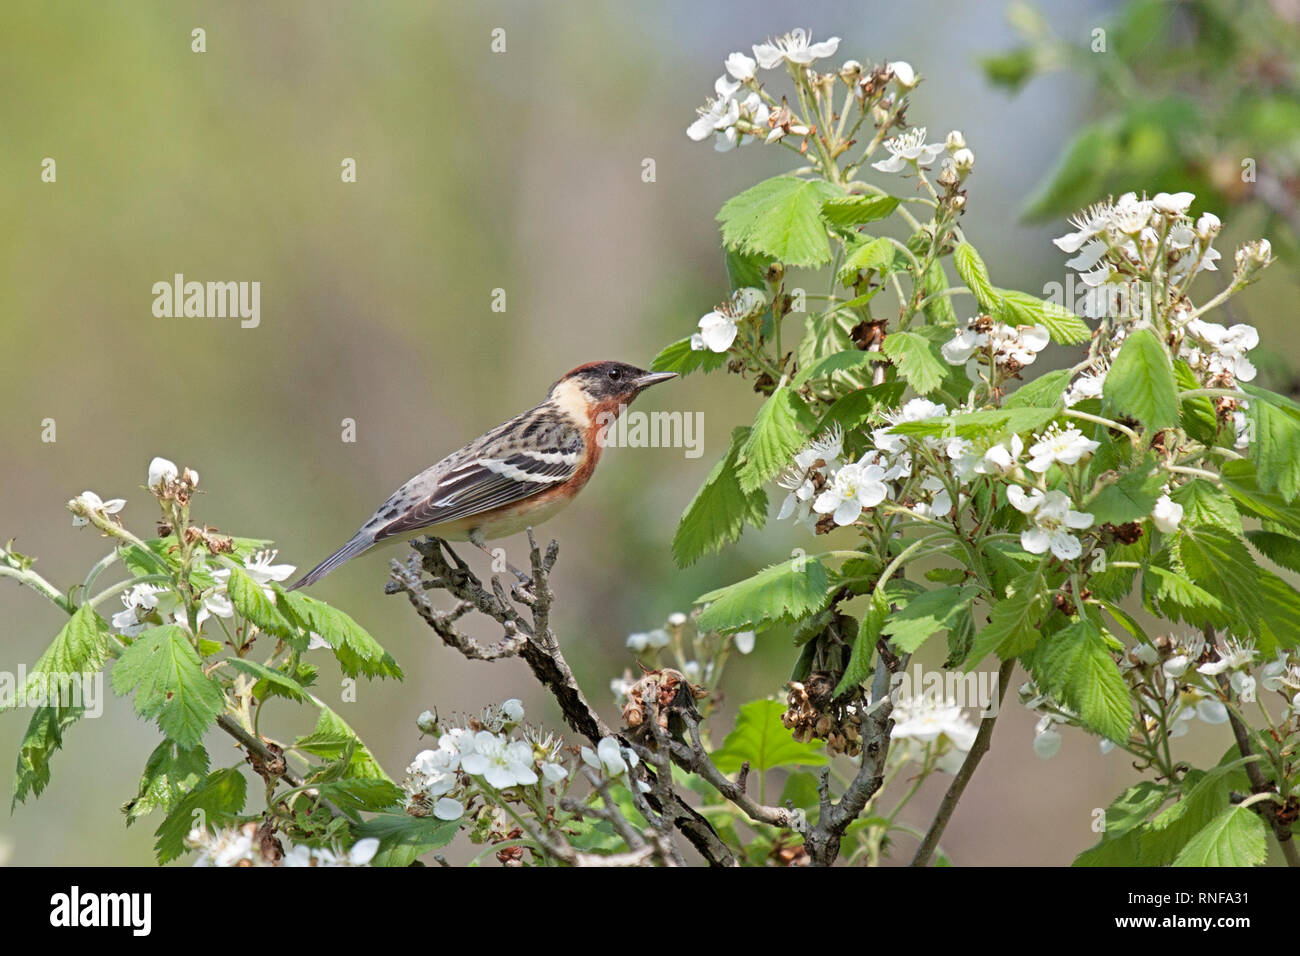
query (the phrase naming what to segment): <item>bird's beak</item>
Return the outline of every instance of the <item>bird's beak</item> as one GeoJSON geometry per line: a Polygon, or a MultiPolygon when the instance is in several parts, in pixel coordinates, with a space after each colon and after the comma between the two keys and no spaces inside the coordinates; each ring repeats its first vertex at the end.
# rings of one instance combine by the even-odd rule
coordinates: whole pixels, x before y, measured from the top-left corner
{"type": "Polygon", "coordinates": [[[671,379],[677,377],[677,373],[673,372],[649,372],[643,374],[634,380],[635,385],[639,391],[654,385],[671,379]]]}

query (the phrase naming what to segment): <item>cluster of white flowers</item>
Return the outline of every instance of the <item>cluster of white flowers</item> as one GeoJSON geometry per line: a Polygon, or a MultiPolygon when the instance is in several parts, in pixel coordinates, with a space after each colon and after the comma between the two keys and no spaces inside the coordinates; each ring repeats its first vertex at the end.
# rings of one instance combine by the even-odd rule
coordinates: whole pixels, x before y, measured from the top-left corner
{"type": "Polygon", "coordinates": [[[975,741],[977,726],[966,717],[962,708],[950,699],[941,699],[931,694],[916,694],[896,702],[893,711],[894,726],[891,731],[891,741],[903,742],[903,752],[907,758],[917,762],[923,762],[928,752],[938,770],[955,774],[960,768],[975,741]]]}
{"type": "Polygon", "coordinates": [[[198,852],[194,867],[255,867],[272,866],[295,867],[351,867],[368,866],[378,850],[381,842],[375,838],[360,839],[348,850],[307,847],[293,844],[282,838],[264,842],[258,838],[258,824],[250,822],[238,827],[225,827],[214,832],[202,827],[195,827],[186,838],[186,846],[198,852]]]}
{"type": "Polygon", "coordinates": [[[417,723],[426,732],[440,731],[436,748],[420,752],[408,768],[404,783],[406,812],[415,816],[432,816],[444,820],[458,820],[465,812],[468,801],[483,784],[497,791],[519,786],[553,786],[564,780],[570,773],[560,760],[563,741],[522,724],[525,712],[520,701],[511,699],[458,726],[442,729],[433,714],[423,713],[417,723]]]}
{"type": "MultiPolygon", "coordinates": [[[[889,154],[885,159],[871,163],[874,169],[887,173],[901,173],[929,166],[946,152],[950,154],[944,159],[944,169],[939,180],[945,184],[958,182],[973,169],[975,159],[973,151],[967,147],[963,134],[957,130],[950,131],[943,143],[927,143],[928,128],[924,127],[914,127],[884,141],[883,145],[889,154]]],[[[894,67],[903,66],[910,72],[911,67],[905,64],[890,64],[894,67]]]]}
{"type": "Polygon", "coordinates": [[[1043,325],[1025,325],[1013,326],[993,321],[984,315],[968,319],[965,328],[958,331],[955,336],[940,348],[945,361],[953,365],[963,365],[979,352],[994,364],[1013,373],[1035,361],[1037,354],[1047,347],[1050,342],[1049,331],[1043,325]]]}
{"type": "Polygon", "coordinates": [[[730,348],[738,333],[739,324],[763,313],[767,306],[767,297],[763,290],[753,287],[745,287],[735,291],[731,299],[708,313],[699,320],[699,332],[692,335],[690,344],[693,350],[708,350],[724,354],[730,348]]]}

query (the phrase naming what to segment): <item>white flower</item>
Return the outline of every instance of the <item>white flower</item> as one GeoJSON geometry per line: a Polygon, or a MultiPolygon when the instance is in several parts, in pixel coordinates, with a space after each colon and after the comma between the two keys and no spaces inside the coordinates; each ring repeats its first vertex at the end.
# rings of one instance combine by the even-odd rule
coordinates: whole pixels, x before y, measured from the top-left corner
{"type": "Polygon", "coordinates": [[[538,777],[532,766],[532,748],[525,741],[510,741],[502,735],[494,734],[488,731],[480,731],[473,737],[473,752],[464,752],[461,757],[461,767],[467,774],[483,777],[489,785],[497,789],[503,789],[517,784],[528,785],[537,783],[538,777]]]}
{"type": "Polygon", "coordinates": [[[134,586],[120,597],[125,610],[115,613],[111,619],[113,627],[121,634],[135,637],[151,626],[141,620],[159,607],[160,599],[169,599],[170,609],[174,609],[179,603],[174,594],[167,588],[143,582],[134,586]]]}
{"type": "MultiPolygon", "coordinates": [[[[702,141],[711,134],[729,129],[736,123],[740,115],[740,105],[730,94],[708,99],[704,107],[698,109],[698,118],[687,127],[687,134],[693,141],[702,141]]],[[[725,86],[722,81],[726,78],[721,78],[715,86],[715,91],[720,86],[725,86]]]]}
{"type": "Polygon", "coordinates": [[[154,457],[150,463],[148,471],[148,487],[152,490],[156,490],[162,485],[176,480],[180,474],[176,465],[171,461],[161,457],[154,457]]]}
{"type": "Polygon", "coordinates": [[[878,161],[872,164],[874,168],[882,172],[893,173],[903,171],[912,163],[923,165],[933,163],[944,150],[944,144],[926,144],[925,140],[927,131],[926,127],[917,127],[885,141],[884,145],[891,155],[888,159],[878,161]]]}
{"type": "Polygon", "coordinates": [[[417,728],[424,734],[431,734],[435,731],[438,722],[436,715],[431,711],[427,710],[421,713],[417,719],[417,728]]]}
{"type": "Polygon", "coordinates": [[[1038,437],[1038,441],[1029,448],[1030,461],[1026,464],[1030,470],[1039,473],[1046,472],[1053,463],[1073,465],[1079,462],[1085,455],[1089,455],[1099,447],[1099,443],[1086,438],[1078,429],[1071,427],[1063,429],[1054,427],[1038,437]]]}
{"type": "MultiPolygon", "coordinates": [[[[121,511],[126,503],[124,499],[111,499],[104,502],[95,492],[87,490],[71,502],[69,502],[69,509],[74,508],[78,511],[91,511],[103,514],[115,514],[121,511]]],[[[89,524],[89,518],[82,514],[74,514],[72,521],[73,527],[82,527],[89,524]]]]}
{"type": "Polygon", "coordinates": [[[1171,217],[1181,217],[1186,213],[1195,197],[1192,192],[1180,192],[1173,194],[1159,192],[1151,201],[1152,205],[1156,211],[1171,217]]]}
{"type": "Polygon", "coordinates": [[[695,350],[709,349],[720,354],[726,352],[734,341],[738,332],[737,322],[758,315],[767,307],[767,298],[761,289],[745,287],[736,291],[729,302],[715,309],[700,319],[699,324],[700,332],[692,336],[691,347],[695,350]]]}
{"type": "Polygon", "coordinates": [[[1040,325],[1013,326],[1002,323],[994,323],[983,332],[976,326],[977,318],[967,320],[967,326],[941,347],[941,353],[948,364],[961,365],[968,361],[977,350],[989,349],[995,362],[1000,365],[1015,364],[1018,368],[1030,365],[1035,361],[1037,353],[1045,349],[1050,342],[1050,336],[1047,329],[1040,325]]]}
{"type": "Polygon", "coordinates": [[[637,758],[634,752],[627,748],[622,748],[615,737],[604,737],[599,741],[595,752],[586,747],[581,747],[581,758],[589,766],[598,771],[602,771],[610,777],[618,777],[628,772],[630,766],[636,766],[637,758]]]}
{"type": "Polygon", "coordinates": [[[1152,519],[1156,528],[1164,534],[1173,534],[1178,528],[1184,513],[1183,507],[1171,499],[1168,494],[1162,494],[1155,504],[1152,513],[1152,519]]]}
{"type": "Polygon", "coordinates": [[[895,80],[902,89],[909,90],[915,87],[917,83],[917,78],[913,67],[906,61],[894,61],[887,64],[887,69],[892,73],[895,80]]]}
{"type": "Polygon", "coordinates": [[[1012,435],[1009,440],[992,445],[985,453],[981,461],[974,466],[974,471],[979,474],[1005,475],[1020,465],[1018,460],[1023,451],[1024,445],[1019,435],[1012,435]]]}
{"type": "Polygon", "coordinates": [[[896,702],[893,713],[895,723],[891,733],[891,740],[906,741],[909,759],[923,759],[923,751],[928,745],[938,756],[935,766],[943,772],[956,773],[973,744],[977,733],[977,727],[966,718],[961,707],[951,700],[941,700],[930,694],[918,694],[896,702]]]}
{"type": "Polygon", "coordinates": [[[547,784],[555,784],[567,777],[568,771],[565,767],[557,763],[551,762],[544,762],[540,764],[542,775],[547,784]]]}
{"type": "Polygon", "coordinates": [[[523,721],[525,713],[522,703],[519,699],[511,698],[502,703],[500,709],[501,715],[508,724],[517,724],[523,721]]]}
{"type": "Polygon", "coordinates": [[[464,813],[464,807],[459,801],[448,797],[441,797],[434,803],[433,814],[437,819],[448,821],[459,819],[464,813]]]}
{"type": "Polygon", "coordinates": [[[1033,517],[1034,526],[1021,532],[1021,545],[1030,553],[1041,554],[1050,549],[1053,555],[1062,560],[1071,560],[1081,555],[1081,545],[1077,537],[1070,533],[1070,529],[1082,529],[1092,526],[1093,515],[1071,510],[1069,497],[1061,491],[1050,491],[1045,494],[1036,487],[1029,496],[1019,485],[1010,485],[1007,490],[1008,500],[1016,509],[1033,517]]]}
{"type": "Polygon", "coordinates": [[[1187,670],[1190,664],[1189,658],[1185,654],[1173,655],[1161,665],[1165,676],[1175,679],[1181,677],[1187,670]]]}
{"type": "Polygon", "coordinates": [[[744,82],[754,78],[757,64],[755,60],[740,52],[732,52],[725,61],[725,70],[736,80],[744,82]]]}
{"type": "Polygon", "coordinates": [[[980,333],[968,327],[957,332],[954,338],[945,343],[941,347],[941,354],[948,363],[954,365],[964,365],[977,350],[986,346],[988,339],[987,333],[980,333]]]}
{"type": "Polygon", "coordinates": [[[1102,397],[1106,374],[1106,369],[1094,372],[1085,372],[1070,385],[1063,396],[1064,404],[1068,407],[1084,400],[1102,397]]]}
{"type": "Polygon", "coordinates": [[[1196,220],[1195,229],[1196,236],[1204,241],[1210,240],[1221,231],[1221,221],[1214,213],[1205,212],[1196,220]]]}
{"type": "Polygon", "coordinates": [[[817,498],[813,504],[813,510],[820,514],[833,514],[833,519],[837,525],[844,526],[856,521],[864,508],[871,508],[883,501],[889,492],[884,482],[886,472],[877,465],[860,462],[843,466],[836,472],[827,488],[817,498]]]}
{"type": "Polygon", "coordinates": [[[826,475],[840,468],[843,434],[839,426],[834,426],[831,430],[811,442],[809,446],[795,455],[793,468],[787,470],[778,479],[778,484],[789,491],[778,512],[778,521],[794,515],[797,522],[809,523],[814,489],[813,473],[826,475]]]}
{"type": "Polygon", "coordinates": [[[1059,752],[1062,742],[1062,737],[1060,733],[1053,729],[1053,721],[1051,716],[1043,716],[1036,725],[1033,743],[1033,748],[1035,755],[1042,759],[1049,759],[1053,757],[1059,752]]]}
{"type": "Polygon", "coordinates": [[[732,641],[737,651],[743,655],[747,655],[752,652],[755,645],[756,634],[753,630],[737,632],[732,637],[732,641]]]}
{"type": "Polygon", "coordinates": [[[753,51],[758,64],[762,69],[771,69],[784,61],[798,65],[808,65],[818,58],[833,56],[838,48],[840,38],[836,37],[817,43],[812,43],[810,34],[805,29],[797,28],[784,36],[753,46],[753,51]]]}

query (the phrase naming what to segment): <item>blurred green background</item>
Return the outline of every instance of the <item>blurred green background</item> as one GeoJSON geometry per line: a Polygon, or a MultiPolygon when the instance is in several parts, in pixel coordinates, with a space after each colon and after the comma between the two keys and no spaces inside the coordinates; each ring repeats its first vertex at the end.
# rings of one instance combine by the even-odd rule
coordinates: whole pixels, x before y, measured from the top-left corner
{"type": "MultiPolygon", "coordinates": [[[[728,53],[799,25],[844,38],[837,59],[908,60],[927,77],[908,114],[938,137],[959,127],[978,156],[964,227],[1002,286],[1036,289],[1064,277],[1063,259],[1048,242],[1060,226],[1023,226],[1017,212],[1091,109],[1087,81],[1069,73],[1045,77],[1012,99],[984,81],[976,60],[1015,41],[1000,4],[776,2],[312,3],[53,2],[0,8],[0,183],[4,416],[0,417],[0,532],[60,587],[71,586],[108,548],[90,529],[72,529],[64,502],[84,489],[128,500],[125,523],[148,536],[156,516],[142,487],[149,458],[161,454],[202,474],[197,517],[229,533],[274,538],[283,560],[307,569],[344,540],[395,486],[460,444],[541,399],[550,383],[574,364],[609,357],[645,364],[727,294],[714,215],[724,198],[789,166],[783,153],[754,146],[723,156],[684,135],[728,53]],[[261,327],[241,330],[236,319],[153,318],[151,285],[173,277],[261,282],[261,327]],[[40,182],[42,158],[57,160],[57,184],[40,182]],[[356,158],[358,182],[339,181],[343,158],[356,158]],[[190,52],[192,28],[206,29],[207,53],[190,52]],[[507,52],[490,52],[490,30],[505,28],[507,52]],[[341,419],[357,420],[357,442],[341,442],[341,419]],[[494,288],[507,290],[507,312],[490,310],[494,288]],[[43,419],[57,421],[57,442],[41,442],[43,419]],[[656,182],[641,181],[642,159],[656,160],[656,182]]],[[[607,681],[631,663],[624,636],[656,626],[698,594],[751,572],[807,538],[777,526],[681,573],[667,547],[679,513],[758,398],[733,379],[691,377],[648,394],[637,407],[705,411],[705,456],[689,460],[677,449],[613,449],[580,503],[544,528],[560,540],[558,634],[589,697],[614,719],[607,681]]],[[[1119,754],[1102,758],[1093,739],[1072,732],[1053,763],[1032,756],[1032,716],[1012,704],[943,844],[956,863],[1063,864],[1095,840],[1090,817],[1135,776],[1119,754]]],[[[324,670],[321,689],[397,780],[421,745],[413,720],[426,707],[451,713],[518,695],[533,718],[556,726],[559,715],[519,662],[472,664],[442,646],[401,600],[382,596],[389,553],[362,558],[320,584],[319,594],[357,617],[407,669],[404,683],[361,684],[356,704],[338,702],[338,671],[324,670]]],[[[121,813],[158,734],[113,697],[103,717],[74,727],[45,795],[0,821],[0,858],[19,864],[150,864],[153,822],[125,829],[121,813]]],[[[35,661],[64,616],[32,593],[0,581],[0,670],[35,661]]],[[[793,656],[786,638],[775,632],[732,666],[715,738],[724,736],[736,703],[781,690],[793,656]]],[[[1264,337],[1283,344],[1296,283],[1279,269],[1246,299],[1264,337]]],[[[1055,30],[1082,43],[1112,3],[1046,6],[1055,30]]],[[[1225,726],[1183,741],[1191,758],[1215,760],[1230,741],[1225,726]]],[[[0,760],[13,760],[27,714],[0,715],[0,760]]],[[[306,729],[306,720],[283,704],[262,725],[280,737],[306,729]]],[[[239,759],[222,735],[207,739],[214,766],[239,759]]],[[[936,805],[945,780],[930,781],[911,821],[936,805]]],[[[505,544],[522,561],[522,540],[505,544]]]]}

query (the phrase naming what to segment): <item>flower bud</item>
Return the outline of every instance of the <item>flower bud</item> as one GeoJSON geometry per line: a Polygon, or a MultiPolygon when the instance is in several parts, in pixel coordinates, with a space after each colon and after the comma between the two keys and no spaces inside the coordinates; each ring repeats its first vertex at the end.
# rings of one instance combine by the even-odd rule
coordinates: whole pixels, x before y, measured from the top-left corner
{"type": "Polygon", "coordinates": [[[968,148],[963,147],[956,150],[953,154],[952,158],[955,166],[959,172],[964,174],[970,172],[973,167],[975,160],[973,152],[968,148]]]}
{"type": "Polygon", "coordinates": [[[916,86],[918,81],[913,67],[906,61],[889,62],[888,67],[899,87],[905,90],[910,90],[916,86]]]}
{"type": "Polygon", "coordinates": [[[961,131],[957,130],[953,130],[948,133],[945,142],[945,146],[951,153],[966,147],[966,141],[961,131]]]}
{"type": "Polygon", "coordinates": [[[1197,237],[1204,241],[1211,239],[1218,234],[1221,228],[1221,223],[1218,217],[1214,213],[1205,212],[1196,220],[1195,230],[1197,237]]]}

